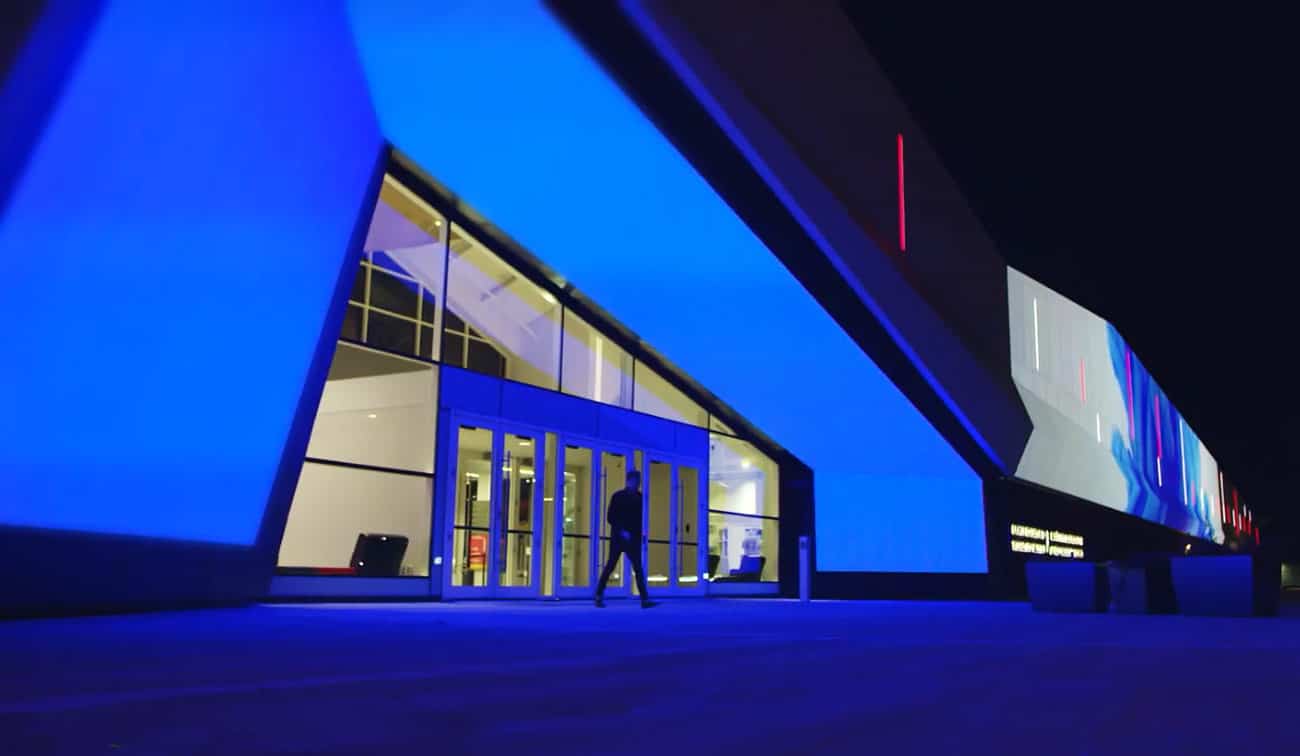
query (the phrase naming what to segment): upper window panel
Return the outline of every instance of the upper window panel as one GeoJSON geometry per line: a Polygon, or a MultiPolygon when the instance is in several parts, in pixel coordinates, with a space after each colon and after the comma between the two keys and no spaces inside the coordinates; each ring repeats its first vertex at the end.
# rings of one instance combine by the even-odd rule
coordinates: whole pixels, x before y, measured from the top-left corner
{"type": "Polygon", "coordinates": [[[550,389],[558,389],[561,331],[560,306],[554,297],[533,283],[459,228],[451,231],[447,295],[448,316],[443,339],[443,362],[473,370],[550,389]]]}
{"type": "Polygon", "coordinates": [[[709,480],[709,509],[748,515],[779,517],[779,472],[777,464],[751,444],[742,440],[713,433],[710,437],[709,480]]]}
{"type": "Polygon", "coordinates": [[[433,365],[347,343],[338,343],[317,412],[307,452],[307,457],[427,473],[433,473],[436,414],[436,371],[433,365]]]}
{"type": "Polygon", "coordinates": [[[635,379],[634,410],[664,418],[701,427],[708,427],[708,413],[660,375],[639,361],[635,365],[634,375],[635,379]]]}
{"type": "Polygon", "coordinates": [[[632,409],[632,356],[570,310],[564,313],[564,346],[563,351],[562,390],[568,394],[628,409],[632,409]]]}
{"type": "Polygon", "coordinates": [[[349,298],[361,307],[349,306],[349,317],[342,334],[343,338],[356,338],[378,348],[430,359],[438,359],[439,340],[435,336],[441,327],[442,311],[440,301],[444,287],[448,225],[443,217],[389,175],[385,177],[364,246],[365,257],[349,298]]]}

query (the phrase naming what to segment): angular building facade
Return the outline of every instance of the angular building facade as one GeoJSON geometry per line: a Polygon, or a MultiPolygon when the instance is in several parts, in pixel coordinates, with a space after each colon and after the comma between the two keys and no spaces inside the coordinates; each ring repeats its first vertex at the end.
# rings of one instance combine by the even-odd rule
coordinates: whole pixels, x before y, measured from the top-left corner
{"type": "MultiPolygon", "coordinates": [[[[816,596],[1013,596],[1026,556],[1107,558],[1134,551],[1248,548],[1259,539],[1248,508],[1110,325],[1008,268],[835,3],[761,3],[739,20],[716,3],[341,3],[168,8],[128,1],[47,4],[21,26],[0,92],[11,134],[0,154],[0,249],[11,272],[11,294],[1,299],[5,433],[0,436],[0,561],[7,573],[0,608],[19,613],[312,597],[589,598],[610,540],[604,508],[630,468],[643,472],[643,551],[652,595],[794,595],[805,555],[816,596]]],[[[624,564],[614,571],[612,594],[635,593],[624,564]]]]}

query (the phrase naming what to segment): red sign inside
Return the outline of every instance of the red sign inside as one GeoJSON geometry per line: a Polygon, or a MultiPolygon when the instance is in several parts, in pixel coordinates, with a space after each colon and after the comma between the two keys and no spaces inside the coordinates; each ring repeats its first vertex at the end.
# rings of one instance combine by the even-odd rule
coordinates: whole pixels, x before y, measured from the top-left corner
{"type": "Polygon", "coordinates": [[[468,548],[469,546],[468,565],[469,570],[480,570],[484,569],[486,562],[486,554],[488,542],[488,538],[487,534],[479,533],[471,533],[469,536],[468,548]]]}

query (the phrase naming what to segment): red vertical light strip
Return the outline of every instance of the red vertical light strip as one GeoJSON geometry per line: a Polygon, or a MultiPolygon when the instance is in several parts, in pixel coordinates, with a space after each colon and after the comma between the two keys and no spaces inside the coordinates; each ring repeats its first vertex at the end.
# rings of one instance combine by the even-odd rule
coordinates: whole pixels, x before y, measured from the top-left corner
{"type": "Polygon", "coordinates": [[[897,137],[898,196],[899,230],[899,251],[906,251],[906,221],[905,198],[905,179],[903,134],[899,133],[897,137]]]}
{"type": "Polygon", "coordinates": [[[1079,368],[1080,376],[1081,401],[1086,404],[1087,400],[1086,383],[1085,362],[1081,358],[1079,368]]]}
{"type": "Polygon", "coordinates": [[[1132,444],[1136,446],[1135,429],[1134,398],[1133,394],[1132,357],[1131,349],[1126,349],[1126,368],[1129,418],[1130,422],[1130,439],[1132,444]]]}

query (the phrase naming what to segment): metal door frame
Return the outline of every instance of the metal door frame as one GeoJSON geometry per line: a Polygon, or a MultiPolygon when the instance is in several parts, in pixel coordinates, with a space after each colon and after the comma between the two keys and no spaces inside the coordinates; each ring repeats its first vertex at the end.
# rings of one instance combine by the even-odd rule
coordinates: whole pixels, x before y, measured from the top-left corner
{"type": "Polygon", "coordinates": [[[652,596],[705,596],[707,582],[703,577],[707,567],[707,459],[676,453],[667,453],[648,449],[643,451],[646,469],[643,473],[643,530],[642,559],[648,570],[649,522],[650,510],[649,465],[656,462],[670,465],[669,560],[668,581],[664,584],[649,584],[648,588],[652,596]],[[681,482],[680,470],[683,466],[697,471],[696,511],[696,583],[694,587],[679,586],[682,551],[680,535],[680,525],[684,491],[681,482]]]}
{"type": "Polygon", "coordinates": [[[531,505],[532,513],[545,513],[543,498],[549,462],[546,458],[546,433],[543,429],[505,419],[456,410],[452,410],[449,419],[451,426],[449,437],[453,447],[449,452],[448,480],[443,484],[441,500],[445,503],[443,514],[445,535],[442,592],[443,598],[539,598],[542,594],[542,564],[544,525],[535,515],[533,519],[530,574],[532,578],[528,587],[499,586],[499,560],[504,558],[500,548],[502,536],[498,507],[503,505],[502,480],[505,436],[509,434],[532,438],[534,451],[534,482],[531,505]],[[486,585],[481,586],[457,586],[452,584],[455,560],[454,552],[456,531],[455,516],[459,484],[459,432],[462,427],[486,429],[492,434],[489,468],[491,473],[489,502],[492,508],[489,517],[486,585]]]}

